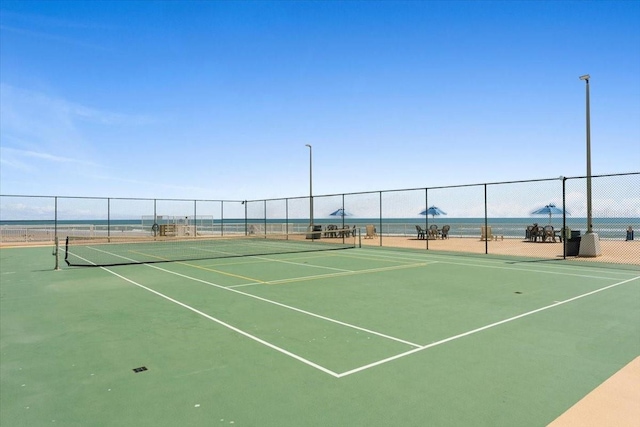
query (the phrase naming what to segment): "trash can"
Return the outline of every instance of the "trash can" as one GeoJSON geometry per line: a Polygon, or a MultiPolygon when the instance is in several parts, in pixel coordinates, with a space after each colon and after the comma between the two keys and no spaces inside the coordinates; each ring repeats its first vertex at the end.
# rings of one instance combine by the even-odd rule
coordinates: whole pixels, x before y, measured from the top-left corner
{"type": "Polygon", "coordinates": [[[310,226],[310,230],[313,232],[308,232],[306,236],[306,239],[320,239],[322,234],[322,226],[320,225],[313,225],[312,228],[310,226]]]}
{"type": "Polygon", "coordinates": [[[578,256],[579,252],[580,243],[581,241],[580,230],[571,230],[571,237],[566,240],[566,256],[578,256]]]}
{"type": "Polygon", "coordinates": [[[629,241],[634,240],[634,231],[632,227],[630,226],[629,226],[626,233],[626,241],[629,241]]]}

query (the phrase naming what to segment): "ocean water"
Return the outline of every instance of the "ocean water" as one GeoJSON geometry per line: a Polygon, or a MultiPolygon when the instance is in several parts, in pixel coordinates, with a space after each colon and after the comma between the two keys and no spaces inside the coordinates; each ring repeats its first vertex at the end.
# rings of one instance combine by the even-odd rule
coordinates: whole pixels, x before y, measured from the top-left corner
{"type": "MultiPolygon", "coordinates": [[[[424,228],[435,223],[440,228],[444,225],[451,226],[450,237],[480,236],[480,228],[485,225],[485,218],[450,218],[446,217],[428,218],[370,218],[336,217],[314,219],[314,224],[325,226],[331,224],[362,228],[369,224],[375,225],[379,232],[386,235],[411,236],[416,234],[416,224],[424,228]]],[[[0,221],[0,227],[4,235],[11,230],[26,229],[52,232],[57,228],[59,234],[65,234],[70,230],[82,230],[144,233],[151,232],[151,224],[140,219],[117,219],[113,220],[68,220],[50,221],[42,220],[20,221],[0,221]]],[[[258,233],[302,232],[306,231],[309,219],[283,219],[245,218],[225,219],[197,219],[198,232],[220,234],[223,226],[225,232],[243,232],[245,225],[252,225],[258,233]]],[[[528,217],[526,218],[489,218],[486,223],[492,227],[492,234],[502,235],[506,238],[524,238],[527,226],[537,222],[540,226],[549,224],[549,217],[528,217]]],[[[640,228],[640,217],[626,218],[593,218],[593,227],[602,239],[612,240],[625,239],[627,227],[631,226],[637,232],[640,228]]],[[[583,235],[586,230],[586,218],[566,218],[566,226],[573,230],[579,230],[583,235]]],[[[552,217],[551,222],[555,229],[562,229],[562,217],[552,217]]],[[[193,225],[192,221],[186,225],[193,225]]]]}

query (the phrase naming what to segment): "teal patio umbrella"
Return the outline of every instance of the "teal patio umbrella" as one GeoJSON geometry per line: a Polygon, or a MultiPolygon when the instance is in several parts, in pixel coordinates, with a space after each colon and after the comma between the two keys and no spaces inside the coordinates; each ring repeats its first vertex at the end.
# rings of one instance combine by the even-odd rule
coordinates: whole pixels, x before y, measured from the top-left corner
{"type": "Polygon", "coordinates": [[[552,214],[561,215],[564,213],[569,214],[569,213],[560,208],[556,207],[556,205],[552,203],[549,204],[544,206],[531,212],[532,215],[549,215],[549,223],[551,223],[552,214]]]}
{"type": "Polygon", "coordinates": [[[344,208],[340,208],[333,212],[328,215],[333,216],[338,216],[340,217],[351,216],[351,214],[343,209],[344,208]]]}
{"type": "Polygon", "coordinates": [[[442,215],[446,215],[446,212],[443,211],[439,208],[433,205],[432,206],[421,212],[420,211],[420,215],[430,215],[433,217],[442,215]]]}

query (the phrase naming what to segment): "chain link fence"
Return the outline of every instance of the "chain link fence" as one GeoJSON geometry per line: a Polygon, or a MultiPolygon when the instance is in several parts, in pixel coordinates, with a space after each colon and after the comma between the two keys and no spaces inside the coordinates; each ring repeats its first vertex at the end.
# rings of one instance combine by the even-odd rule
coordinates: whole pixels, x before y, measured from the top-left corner
{"type": "MultiPolygon", "coordinates": [[[[58,236],[146,236],[167,235],[183,237],[305,233],[313,225],[326,238],[340,237],[338,230],[355,229],[362,245],[409,248],[448,252],[522,256],[537,259],[563,259],[577,257],[581,239],[588,230],[587,217],[586,177],[562,177],[547,179],[379,191],[258,200],[213,200],[106,198],[51,196],[0,195],[0,242],[3,246],[22,244],[52,244],[58,236]]],[[[640,266],[640,236],[635,236],[640,227],[640,172],[592,176],[592,228],[599,238],[602,254],[589,260],[640,266]]]]}

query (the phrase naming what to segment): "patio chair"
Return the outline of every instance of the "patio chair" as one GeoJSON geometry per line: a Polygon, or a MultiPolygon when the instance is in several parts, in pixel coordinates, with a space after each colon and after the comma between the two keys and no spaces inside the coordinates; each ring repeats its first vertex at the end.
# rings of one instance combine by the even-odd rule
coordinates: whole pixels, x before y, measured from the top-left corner
{"type": "Polygon", "coordinates": [[[548,240],[553,241],[551,242],[556,242],[556,238],[554,230],[554,228],[552,225],[548,225],[544,227],[543,232],[542,241],[545,242],[548,240]]]}
{"type": "Polygon", "coordinates": [[[538,237],[542,234],[540,229],[536,222],[532,227],[530,231],[530,241],[536,242],[538,237]]]}
{"type": "Polygon", "coordinates": [[[433,224],[429,227],[428,232],[428,238],[431,239],[437,239],[439,235],[439,231],[437,227],[437,225],[433,224]]]}
{"type": "Polygon", "coordinates": [[[441,238],[444,239],[448,239],[448,235],[450,228],[450,226],[449,225],[445,225],[442,227],[441,234],[441,238]]]}
{"type": "Polygon", "coordinates": [[[417,239],[426,239],[426,230],[424,230],[421,226],[417,225],[416,224],[417,235],[417,239]]]}
{"type": "Polygon", "coordinates": [[[374,225],[366,225],[366,232],[365,239],[370,239],[377,238],[377,234],[376,229],[374,225]]]}
{"type": "Polygon", "coordinates": [[[491,240],[493,236],[492,237],[492,233],[491,226],[481,226],[481,240],[484,241],[491,240]]]}

